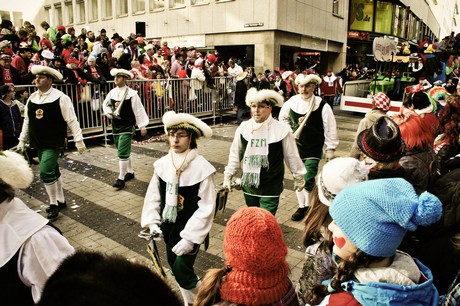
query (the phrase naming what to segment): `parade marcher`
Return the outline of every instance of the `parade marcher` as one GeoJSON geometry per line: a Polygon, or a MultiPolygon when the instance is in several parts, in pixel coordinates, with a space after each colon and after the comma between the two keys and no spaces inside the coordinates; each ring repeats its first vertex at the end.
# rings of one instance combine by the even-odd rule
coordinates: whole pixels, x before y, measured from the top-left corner
{"type": "Polygon", "coordinates": [[[388,117],[382,116],[369,128],[358,134],[357,141],[359,147],[364,157],[364,161],[368,166],[370,170],[368,177],[370,180],[384,178],[393,178],[397,177],[406,179],[407,174],[400,164],[399,161],[406,151],[406,146],[404,140],[402,139],[398,125],[394,121],[388,117]]]}
{"type": "Polygon", "coordinates": [[[298,297],[305,306],[305,294],[309,292],[312,288],[323,281],[332,277],[335,270],[335,265],[332,256],[332,251],[333,243],[332,234],[327,228],[332,219],[329,213],[329,207],[338,193],[349,185],[367,180],[368,169],[366,168],[364,163],[350,157],[338,157],[326,163],[317,176],[317,184],[312,192],[311,203],[311,207],[305,219],[305,225],[303,237],[303,243],[306,248],[305,253],[305,260],[302,268],[302,272],[296,290],[298,297]]]}
{"type": "Polygon", "coordinates": [[[243,117],[248,111],[249,113],[249,108],[246,104],[245,100],[248,88],[248,85],[247,72],[241,72],[243,71],[239,72],[236,78],[235,95],[234,100],[234,104],[237,108],[237,119],[236,124],[240,125],[242,121],[243,123],[243,117]]]}
{"type": "Polygon", "coordinates": [[[145,197],[141,220],[141,226],[150,228],[150,233],[164,237],[167,254],[167,259],[173,274],[179,286],[185,305],[193,304],[196,292],[201,283],[193,268],[200,246],[207,238],[213,222],[214,216],[216,199],[214,177],[216,169],[198,153],[196,140],[203,136],[208,138],[212,136],[212,129],[201,120],[189,114],[168,111],[163,116],[163,121],[167,135],[170,148],[169,153],[154,163],[154,174],[151,180],[145,197]]]}
{"type": "Polygon", "coordinates": [[[70,129],[74,142],[79,153],[83,153],[86,149],[83,139],[82,133],[72,102],[69,97],[59,90],[52,88],[53,79],[62,80],[62,74],[50,67],[36,65],[31,68],[31,73],[36,75],[35,84],[38,90],[31,95],[26,105],[24,121],[17,148],[24,153],[26,146],[37,149],[40,165],[40,178],[45,184],[45,188],[49,197],[50,204],[47,217],[52,220],[57,217],[61,208],[67,207],[63,192],[61,174],[59,170],[58,158],[67,138],[67,130],[70,129]]]}
{"type": "Polygon", "coordinates": [[[59,306],[63,305],[70,306],[124,306],[128,305],[145,306],[165,305],[172,306],[181,306],[180,301],[165,281],[148,267],[140,263],[131,261],[124,257],[116,254],[110,255],[92,251],[79,250],[74,254],[66,258],[46,283],[38,306],[59,306]]]}
{"type": "Polygon", "coordinates": [[[328,226],[334,241],[333,252],[337,267],[335,274],[327,283],[319,284],[312,290],[307,299],[309,305],[369,305],[377,303],[381,305],[438,305],[438,292],[433,283],[433,276],[430,270],[418,260],[397,249],[407,231],[414,231],[417,227],[430,225],[440,219],[442,212],[442,205],[438,198],[427,192],[417,195],[411,184],[400,178],[374,180],[353,184],[341,191],[333,201],[329,209],[333,221],[328,226]]]}
{"type": "Polygon", "coordinates": [[[233,305],[267,306],[272,305],[299,306],[293,285],[289,279],[289,270],[286,258],[288,252],[281,228],[275,217],[265,210],[257,207],[245,207],[234,213],[228,222],[226,227],[223,246],[226,267],[219,269],[210,269],[204,277],[194,306],[233,305]]]}
{"type": "Polygon", "coordinates": [[[108,93],[103,103],[103,111],[106,116],[112,120],[112,131],[119,161],[119,175],[113,186],[119,190],[123,189],[126,182],[134,178],[134,173],[131,156],[131,141],[135,132],[135,126],[139,126],[141,136],[145,136],[147,133],[146,127],[149,122],[149,118],[143,106],[140,98],[137,92],[126,85],[128,80],[134,77],[132,73],[124,69],[118,69],[116,68],[111,70],[111,75],[115,77],[114,82],[116,87],[108,93]]]}
{"type": "Polygon", "coordinates": [[[336,125],[336,121],[331,107],[323,100],[319,97],[314,95],[315,88],[321,84],[321,78],[314,74],[299,74],[296,78],[295,82],[299,90],[299,94],[292,97],[285,103],[281,109],[279,116],[279,120],[287,123],[291,126],[296,138],[298,151],[306,169],[305,180],[305,188],[296,192],[299,207],[291,217],[292,221],[299,221],[303,219],[307,213],[313,188],[315,184],[315,177],[318,171],[318,166],[323,153],[323,146],[326,145],[326,162],[335,157],[335,150],[339,143],[336,125]]]}
{"type": "Polygon", "coordinates": [[[74,249],[56,228],[48,225],[49,221],[39,214],[27,207],[21,199],[15,197],[16,189],[21,188],[27,188],[33,180],[33,173],[25,159],[20,154],[10,151],[0,151],[0,234],[1,238],[0,269],[0,280],[2,284],[2,290],[0,290],[0,301],[9,305],[35,305],[40,299],[43,288],[47,279],[55,270],[63,259],[74,252],[74,249]]]}
{"type": "Polygon", "coordinates": [[[306,171],[298,154],[293,136],[288,125],[273,118],[271,114],[273,106],[283,106],[283,97],[273,90],[258,90],[252,87],[246,94],[246,104],[251,108],[252,118],[242,123],[237,129],[231,146],[227,165],[224,172],[223,187],[231,190],[231,181],[238,168],[242,168],[241,184],[247,206],[257,206],[265,209],[275,214],[278,208],[280,195],[283,190],[285,162],[294,177],[294,189],[302,190],[305,183],[303,177],[306,171]]]}
{"type": "Polygon", "coordinates": [[[356,137],[351,150],[350,156],[354,158],[359,159],[361,155],[361,152],[357,143],[357,137],[359,133],[366,129],[370,128],[377,120],[379,117],[386,116],[391,106],[391,101],[389,97],[385,94],[379,91],[372,99],[372,110],[366,114],[360,122],[356,133],[356,137]]]}
{"type": "Polygon", "coordinates": [[[328,103],[332,110],[334,103],[334,98],[335,98],[337,94],[341,94],[342,92],[342,87],[340,83],[340,79],[334,75],[332,69],[328,69],[327,72],[326,76],[323,77],[320,89],[321,95],[326,102],[328,103]]]}

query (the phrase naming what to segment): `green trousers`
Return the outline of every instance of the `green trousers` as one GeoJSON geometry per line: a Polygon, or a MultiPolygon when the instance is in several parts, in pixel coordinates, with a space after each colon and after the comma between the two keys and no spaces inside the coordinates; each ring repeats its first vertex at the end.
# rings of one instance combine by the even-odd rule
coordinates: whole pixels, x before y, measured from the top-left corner
{"type": "Polygon", "coordinates": [[[61,175],[59,168],[58,160],[60,152],[60,149],[39,149],[38,152],[39,164],[40,178],[44,183],[48,184],[53,183],[58,180],[61,175]]]}
{"type": "Polygon", "coordinates": [[[185,289],[190,290],[195,288],[199,280],[198,276],[194,273],[194,263],[196,259],[199,250],[199,246],[195,245],[195,246],[192,252],[181,256],[177,256],[171,249],[168,245],[166,245],[167,257],[168,263],[171,268],[171,272],[174,277],[181,288],[185,289]]]}
{"type": "Polygon", "coordinates": [[[275,215],[279,204],[279,196],[277,197],[261,197],[244,194],[245,201],[248,207],[254,206],[262,208],[268,211],[274,215],[275,215]]]}
{"type": "Polygon", "coordinates": [[[131,151],[131,142],[133,135],[131,134],[119,134],[117,135],[113,135],[114,139],[114,142],[117,149],[118,158],[121,160],[125,160],[129,159],[131,151]]]}
{"type": "Polygon", "coordinates": [[[315,186],[315,178],[318,172],[318,169],[320,160],[318,159],[306,159],[304,162],[305,167],[307,171],[305,175],[304,176],[305,183],[305,187],[304,187],[306,191],[312,191],[314,186],[315,186]]]}

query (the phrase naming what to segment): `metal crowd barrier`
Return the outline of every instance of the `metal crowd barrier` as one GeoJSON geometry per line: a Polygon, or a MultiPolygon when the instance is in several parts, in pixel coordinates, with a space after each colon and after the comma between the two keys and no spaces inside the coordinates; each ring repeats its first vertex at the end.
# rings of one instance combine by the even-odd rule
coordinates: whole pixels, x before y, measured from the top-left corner
{"type": "MultiPolygon", "coordinates": [[[[215,77],[213,86],[207,86],[205,81],[201,89],[193,90],[189,83],[197,81],[189,78],[179,79],[129,80],[127,86],[137,90],[146,111],[150,119],[148,129],[160,126],[163,113],[171,109],[177,112],[186,112],[205,119],[212,118],[215,125],[217,117],[221,119],[233,106],[234,89],[235,79],[231,77],[215,77]]],[[[107,93],[115,86],[113,80],[103,84],[87,83],[85,87],[77,84],[54,84],[53,86],[68,95],[71,99],[83,133],[84,139],[102,137],[107,141],[111,131],[110,119],[103,115],[102,105],[107,93]]],[[[26,89],[31,95],[36,89],[34,85],[16,85],[17,90],[26,89]]]]}

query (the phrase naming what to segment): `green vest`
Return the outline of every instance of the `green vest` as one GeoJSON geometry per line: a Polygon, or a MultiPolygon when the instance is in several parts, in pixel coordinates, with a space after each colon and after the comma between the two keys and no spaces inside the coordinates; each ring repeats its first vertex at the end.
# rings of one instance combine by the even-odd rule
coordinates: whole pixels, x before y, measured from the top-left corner
{"type": "MultiPolygon", "coordinates": [[[[269,168],[261,168],[260,173],[260,183],[258,187],[250,186],[242,186],[242,190],[246,193],[254,195],[265,196],[279,196],[283,190],[284,186],[283,185],[285,168],[284,167],[284,158],[282,140],[269,144],[268,153],[269,168]]],[[[242,161],[248,142],[241,134],[242,149],[240,156],[240,161],[242,161]]]]}

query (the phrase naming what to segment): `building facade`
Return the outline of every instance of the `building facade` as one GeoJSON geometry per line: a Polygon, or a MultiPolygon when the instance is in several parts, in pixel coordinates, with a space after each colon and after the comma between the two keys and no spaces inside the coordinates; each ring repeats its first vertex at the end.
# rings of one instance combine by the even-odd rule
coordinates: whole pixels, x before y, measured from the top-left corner
{"type": "Polygon", "coordinates": [[[167,41],[169,46],[194,47],[204,51],[217,51],[222,58],[238,57],[246,66],[254,66],[256,73],[269,69],[294,69],[297,63],[303,69],[314,66],[321,74],[330,68],[337,71],[348,64],[366,65],[366,54],[370,54],[373,37],[390,36],[400,40],[421,39],[425,34],[439,39],[457,29],[458,9],[459,0],[278,0],[43,0],[39,1],[19,0],[0,4],[0,17],[12,20],[19,27],[25,19],[36,25],[38,36],[42,31],[39,24],[45,20],[53,26],[62,25],[75,27],[77,35],[84,26],[97,34],[103,27],[109,36],[116,32],[124,38],[131,33],[142,33],[146,38],[167,41]]]}

